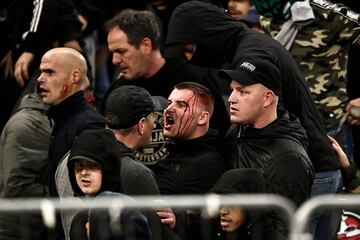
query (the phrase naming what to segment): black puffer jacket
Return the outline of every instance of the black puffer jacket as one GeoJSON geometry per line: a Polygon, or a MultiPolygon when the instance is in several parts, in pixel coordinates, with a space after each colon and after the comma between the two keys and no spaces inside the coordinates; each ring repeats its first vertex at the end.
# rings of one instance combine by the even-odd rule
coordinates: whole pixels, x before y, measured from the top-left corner
{"type": "Polygon", "coordinates": [[[264,128],[258,129],[250,127],[241,127],[235,126],[229,133],[228,138],[233,139],[233,150],[229,150],[234,154],[229,158],[235,168],[253,168],[257,169],[263,174],[266,181],[268,192],[282,195],[289,198],[298,206],[309,197],[314,175],[313,167],[306,151],[307,140],[305,132],[297,119],[290,119],[287,113],[264,128]]]}
{"type": "Polygon", "coordinates": [[[268,60],[276,65],[280,71],[282,78],[282,89],[280,99],[280,105],[299,118],[309,137],[309,147],[308,151],[316,172],[339,169],[339,164],[334,151],[328,140],[325,127],[316,108],[303,75],[289,52],[275,40],[263,34],[250,29],[244,24],[231,18],[224,10],[211,4],[199,1],[189,1],[178,6],[174,11],[170,20],[166,44],[166,48],[171,48],[177,44],[192,43],[197,43],[197,49],[194,55],[195,60],[204,62],[209,66],[220,66],[221,60],[224,57],[227,62],[231,63],[232,70],[240,63],[243,57],[249,58],[256,57],[268,60]]]}

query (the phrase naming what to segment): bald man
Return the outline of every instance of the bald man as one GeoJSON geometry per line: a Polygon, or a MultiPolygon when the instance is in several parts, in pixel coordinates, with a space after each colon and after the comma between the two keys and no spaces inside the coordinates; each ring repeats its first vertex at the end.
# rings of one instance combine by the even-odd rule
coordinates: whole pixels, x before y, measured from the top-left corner
{"type": "Polygon", "coordinates": [[[50,187],[49,191],[51,196],[57,196],[54,180],[54,174],[58,163],[67,151],[71,149],[74,138],[85,129],[90,129],[105,128],[103,117],[93,107],[87,104],[84,94],[83,89],[88,80],[86,75],[87,71],[86,61],[80,52],[70,48],[54,48],[45,53],[41,59],[40,68],[41,73],[38,79],[39,88],[42,101],[50,106],[48,116],[53,119],[55,124],[52,133],[52,139],[49,151],[50,187]]]}
{"type": "MultiPolygon", "coordinates": [[[[70,48],[54,48],[45,53],[41,59],[40,68],[41,73],[38,79],[40,94],[42,101],[50,106],[48,113],[49,118],[53,119],[55,124],[52,131],[51,141],[49,149],[48,163],[49,193],[51,197],[58,197],[55,182],[55,172],[58,164],[62,158],[71,148],[75,137],[83,131],[87,129],[98,129],[106,127],[102,115],[86,102],[85,94],[82,89],[88,84],[86,61],[80,52],[70,48]]],[[[64,236],[61,224],[57,229],[55,239],[60,239],[64,236]]],[[[56,222],[61,223],[61,221],[56,222]]]]}
{"type": "Polygon", "coordinates": [[[41,75],[39,76],[38,81],[42,90],[41,95],[43,102],[49,105],[53,106],[57,105],[65,99],[77,92],[81,90],[81,86],[86,80],[87,66],[84,57],[76,50],[68,48],[54,48],[45,53],[42,58],[40,66],[41,75]]]}

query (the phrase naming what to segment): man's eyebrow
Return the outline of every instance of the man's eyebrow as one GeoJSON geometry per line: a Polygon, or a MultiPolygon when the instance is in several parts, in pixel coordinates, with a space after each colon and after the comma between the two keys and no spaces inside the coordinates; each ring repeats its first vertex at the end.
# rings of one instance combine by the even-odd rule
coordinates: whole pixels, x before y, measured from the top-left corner
{"type": "Polygon", "coordinates": [[[189,105],[188,102],[189,101],[183,100],[176,100],[175,102],[179,104],[182,104],[189,105]]]}
{"type": "Polygon", "coordinates": [[[42,68],[44,69],[40,68],[39,69],[40,72],[50,73],[55,72],[53,69],[49,68],[42,68]]]}
{"type": "Polygon", "coordinates": [[[128,50],[126,48],[118,48],[116,49],[115,49],[112,51],[118,53],[125,52],[128,50]]]}

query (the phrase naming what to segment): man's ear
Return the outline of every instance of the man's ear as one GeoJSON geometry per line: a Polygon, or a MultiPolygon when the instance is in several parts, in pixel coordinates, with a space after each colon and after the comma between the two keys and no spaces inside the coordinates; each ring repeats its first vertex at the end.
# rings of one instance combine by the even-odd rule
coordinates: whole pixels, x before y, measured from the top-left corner
{"type": "Polygon", "coordinates": [[[208,111],[202,111],[202,112],[199,117],[198,124],[202,126],[203,125],[207,124],[209,121],[209,119],[210,115],[208,111]]]}
{"type": "Polygon", "coordinates": [[[145,126],[145,119],[144,117],[140,119],[137,125],[137,130],[139,134],[139,135],[143,135],[144,134],[145,126]]]}
{"type": "Polygon", "coordinates": [[[73,71],[72,74],[72,83],[76,83],[79,82],[82,76],[81,72],[77,69],[73,71]]]}
{"type": "Polygon", "coordinates": [[[141,47],[142,47],[145,54],[149,54],[153,49],[152,46],[152,42],[150,38],[146,37],[142,40],[141,47]]]}
{"type": "Polygon", "coordinates": [[[265,94],[264,102],[264,106],[266,107],[272,104],[275,99],[275,95],[274,92],[270,91],[267,91],[265,94]]]}

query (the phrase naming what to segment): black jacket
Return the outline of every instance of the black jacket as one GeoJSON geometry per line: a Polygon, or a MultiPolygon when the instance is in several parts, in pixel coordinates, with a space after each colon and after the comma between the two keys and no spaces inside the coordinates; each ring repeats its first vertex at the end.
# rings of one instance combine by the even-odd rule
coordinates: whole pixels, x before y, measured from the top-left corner
{"type": "Polygon", "coordinates": [[[244,24],[231,18],[224,10],[213,5],[199,1],[190,1],[178,6],[174,11],[170,20],[166,44],[168,48],[175,45],[192,42],[197,44],[199,49],[195,51],[194,57],[206,62],[211,61],[208,65],[220,65],[213,62],[224,57],[226,61],[232,64],[231,68],[234,69],[243,58],[249,59],[255,57],[269,60],[277,66],[282,76],[282,89],[280,99],[280,105],[299,118],[308,135],[309,141],[309,147],[308,152],[315,168],[316,172],[338,169],[339,164],[334,151],[327,137],[325,127],[316,108],[303,75],[292,57],[287,50],[276,41],[263,34],[250,29],[244,24]],[[216,57],[209,57],[210,54],[216,57]]]}
{"type": "Polygon", "coordinates": [[[46,0],[42,1],[28,0],[5,0],[1,3],[0,11],[1,17],[0,24],[0,28],[2,32],[2,37],[0,41],[2,47],[0,51],[0,58],[2,58],[4,52],[10,49],[16,49],[20,48],[21,52],[24,51],[33,53],[40,57],[46,50],[51,48],[51,44],[58,40],[61,44],[69,40],[80,39],[81,35],[81,25],[77,17],[74,6],[71,0],[46,0]]]}
{"type": "Polygon", "coordinates": [[[213,185],[227,168],[227,166],[224,161],[217,148],[220,144],[216,131],[210,129],[206,135],[195,139],[187,140],[176,140],[169,145],[170,153],[168,158],[159,163],[160,168],[157,180],[161,194],[169,194],[173,195],[182,194],[203,194],[209,191],[213,185]]]}
{"type": "Polygon", "coordinates": [[[235,168],[254,168],[260,171],[264,176],[267,186],[267,191],[271,193],[279,194],[289,198],[298,206],[309,197],[314,175],[312,164],[305,150],[307,142],[306,135],[298,120],[289,118],[287,113],[274,121],[265,127],[260,129],[256,129],[249,126],[242,127],[236,126],[229,132],[229,138],[235,139],[235,149],[229,151],[233,154],[230,160],[235,168]]]}
{"type": "MultiPolygon", "coordinates": [[[[170,155],[165,159],[159,162],[159,168],[157,176],[157,181],[161,194],[171,195],[194,194],[203,194],[208,192],[222,174],[228,168],[217,147],[221,145],[217,133],[217,131],[210,129],[207,134],[201,137],[189,140],[176,140],[168,144],[170,155]]],[[[195,213],[188,214],[182,209],[177,209],[176,214],[177,222],[175,231],[183,239],[191,240],[194,239],[201,239],[201,232],[209,230],[202,220],[197,210],[191,210],[195,213]]]]}
{"type": "Polygon", "coordinates": [[[71,148],[75,137],[85,130],[88,129],[100,129],[105,127],[105,123],[103,118],[92,106],[88,105],[85,99],[83,91],[80,91],[67,98],[58,105],[50,107],[48,113],[49,118],[53,119],[55,123],[52,133],[49,154],[49,191],[51,196],[57,196],[57,193],[55,183],[55,173],[58,163],[62,158],[71,148]]]}
{"type": "MultiPolygon", "coordinates": [[[[79,240],[86,239],[85,224],[89,219],[90,225],[90,239],[103,240],[119,239],[124,240],[175,240],[179,239],[168,226],[161,223],[157,214],[151,210],[142,209],[141,211],[138,209],[122,209],[120,218],[116,220],[110,218],[109,211],[107,210],[98,210],[92,211],[84,210],[75,216],[72,222],[70,235],[70,239],[79,240]]],[[[105,197],[127,198],[127,196],[119,193],[109,192],[102,192],[95,201],[104,196],[105,197]]]]}

